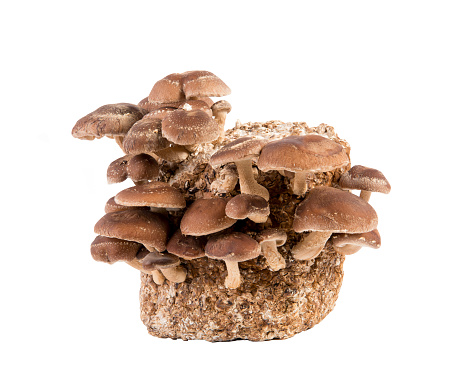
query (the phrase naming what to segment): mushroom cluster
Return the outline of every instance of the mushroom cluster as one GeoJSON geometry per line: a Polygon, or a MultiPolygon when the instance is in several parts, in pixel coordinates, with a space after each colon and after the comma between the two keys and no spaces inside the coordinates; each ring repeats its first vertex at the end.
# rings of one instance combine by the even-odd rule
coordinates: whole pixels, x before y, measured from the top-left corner
{"type": "MultiPolygon", "coordinates": [[[[143,294],[183,295],[187,304],[206,302],[208,295],[216,295],[207,308],[217,312],[230,309],[229,299],[248,300],[255,293],[276,295],[267,279],[280,278],[277,286],[289,291],[297,281],[285,281],[302,278],[308,283],[311,277],[318,282],[318,293],[329,291],[325,278],[334,276],[334,295],[328,302],[327,311],[317,311],[323,318],[333,307],[341,283],[343,256],[355,253],[363,247],[380,248],[377,213],[368,202],[370,191],[388,193],[391,187],[381,172],[362,166],[350,167],[350,146],[337,137],[332,127],[323,124],[313,129],[303,123],[272,122],[240,124],[225,132],[224,124],[231,107],[225,99],[215,102],[210,98],[226,96],[231,91],[220,78],[205,70],[171,74],[156,82],[148,96],[136,105],[124,103],[103,106],[79,120],[71,132],[75,138],[90,140],[107,136],[114,139],[126,154],[109,164],[107,175],[108,184],[117,183],[130,178],[135,185],[121,191],[107,201],[104,215],[95,225],[96,238],[91,245],[91,254],[95,260],[108,263],[123,261],[142,272],[143,294]],[[319,270],[327,263],[327,272],[319,270]],[[361,190],[360,196],[349,191],[361,190]]],[[[165,302],[155,297],[143,295],[142,320],[156,336],[190,339],[198,338],[216,341],[243,338],[258,340],[288,337],[313,325],[303,321],[289,332],[267,331],[253,336],[254,332],[226,331],[216,334],[182,331],[155,317],[165,302]]],[[[246,327],[249,315],[244,315],[237,326],[246,327]]],[[[206,317],[190,315],[192,319],[202,321],[206,317]]],[[[178,315],[173,304],[171,313],[178,315]]]]}

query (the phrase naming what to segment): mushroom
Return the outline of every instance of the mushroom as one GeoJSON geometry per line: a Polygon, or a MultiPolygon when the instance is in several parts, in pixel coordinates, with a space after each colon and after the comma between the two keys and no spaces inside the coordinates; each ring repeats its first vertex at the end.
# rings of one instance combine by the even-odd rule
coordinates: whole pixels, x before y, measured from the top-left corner
{"type": "Polygon", "coordinates": [[[205,97],[219,97],[227,95],[231,93],[230,89],[222,80],[212,73],[207,71],[189,71],[184,73],[183,74],[181,80],[182,88],[186,98],[189,99],[197,99],[205,97]]]}
{"type": "Polygon", "coordinates": [[[123,150],[122,142],[125,135],[134,123],[142,118],[148,112],[136,105],[125,103],[114,104],[105,105],[94,111],[77,121],[72,130],[72,136],[76,138],[87,140],[92,140],[96,138],[101,138],[106,136],[114,139],[123,150]]]}
{"type": "Polygon", "coordinates": [[[371,232],[351,234],[345,233],[333,234],[330,239],[333,247],[338,253],[344,255],[348,255],[353,254],[357,252],[363,247],[369,247],[374,249],[378,249],[381,245],[381,240],[380,235],[377,229],[370,231],[371,232]]]}
{"type": "Polygon", "coordinates": [[[177,102],[185,99],[184,93],[182,89],[181,79],[182,75],[179,73],[173,73],[168,75],[155,83],[148,97],[148,101],[152,103],[166,103],[177,102]]]}
{"type": "Polygon", "coordinates": [[[151,252],[155,250],[162,251],[166,250],[166,245],[169,229],[169,224],[167,219],[163,216],[157,213],[142,209],[129,209],[122,211],[107,213],[97,222],[94,228],[94,232],[100,235],[137,242],[142,244],[151,252]]]}
{"type": "Polygon", "coordinates": [[[128,177],[136,184],[139,185],[147,183],[150,180],[154,180],[158,178],[160,170],[158,162],[151,156],[146,154],[138,154],[133,157],[128,161],[127,168],[128,177]]]}
{"type": "Polygon", "coordinates": [[[267,264],[271,270],[276,271],[286,267],[286,263],[285,260],[277,250],[278,247],[284,245],[287,239],[287,235],[284,231],[276,229],[268,229],[263,231],[257,236],[257,240],[261,247],[261,253],[266,259],[267,264]]]}
{"type": "Polygon", "coordinates": [[[115,197],[112,197],[106,202],[104,210],[106,214],[108,213],[121,211],[129,209],[130,209],[133,207],[120,205],[115,202],[115,197]]]}
{"type": "Polygon", "coordinates": [[[210,107],[205,101],[201,100],[187,100],[185,101],[180,103],[177,109],[181,109],[186,111],[199,110],[204,111],[207,115],[211,116],[212,115],[212,111],[210,107]]]}
{"type": "MultiPolygon", "coordinates": [[[[179,258],[174,255],[170,254],[164,254],[156,252],[151,252],[143,258],[142,265],[144,270],[152,272],[157,271],[161,271],[162,274],[170,281],[175,283],[179,283],[184,282],[186,277],[187,271],[180,264],[179,258]]],[[[155,283],[161,282],[160,281],[158,272],[154,278],[155,283]]]]}
{"type": "Polygon", "coordinates": [[[126,155],[115,160],[109,164],[107,171],[107,180],[108,184],[112,184],[119,183],[124,181],[128,178],[127,167],[128,162],[132,156],[130,155],[126,155]]]}
{"type": "Polygon", "coordinates": [[[213,236],[207,243],[205,249],[206,256],[213,259],[223,260],[226,265],[228,274],[225,280],[225,287],[234,289],[239,287],[241,283],[241,278],[238,266],[238,262],[246,261],[258,257],[261,250],[259,243],[247,235],[239,232],[232,233],[213,236]]]}
{"type": "Polygon", "coordinates": [[[377,214],[371,206],[360,198],[346,191],[329,187],[317,187],[312,190],[304,201],[299,204],[296,210],[292,227],[296,233],[310,231],[303,239],[292,248],[292,254],[295,259],[300,260],[309,260],[313,259],[320,253],[329,237],[334,233],[361,233],[370,231],[376,228],[378,221],[377,214]]]}
{"type": "Polygon", "coordinates": [[[248,218],[254,222],[259,223],[265,223],[267,220],[270,213],[269,205],[267,201],[263,198],[257,195],[245,194],[239,194],[229,200],[226,206],[226,214],[229,218],[240,220],[248,218]]]}
{"type": "Polygon", "coordinates": [[[191,260],[203,257],[205,256],[204,247],[204,237],[196,237],[183,235],[180,229],[178,229],[168,242],[167,247],[168,252],[186,260],[191,260]]]}
{"type": "Polygon", "coordinates": [[[237,221],[230,218],[225,214],[225,210],[228,199],[222,198],[201,198],[194,201],[184,214],[181,220],[180,225],[181,232],[185,235],[200,236],[212,234],[221,231],[230,227],[237,221]]]}
{"type": "Polygon", "coordinates": [[[291,136],[275,141],[267,143],[260,154],[257,165],[261,171],[275,170],[279,171],[284,170],[294,172],[295,176],[293,180],[293,193],[299,196],[304,195],[307,189],[306,178],[309,173],[330,171],[345,166],[349,163],[349,159],[344,148],[339,144],[331,140],[315,134],[300,136],[291,136]]]}
{"type": "Polygon", "coordinates": [[[222,100],[220,100],[213,104],[211,108],[214,117],[218,124],[219,130],[219,142],[223,141],[224,137],[225,132],[224,134],[225,129],[224,128],[227,114],[231,111],[231,105],[228,101],[222,100]]]}
{"type": "Polygon", "coordinates": [[[142,247],[142,244],[135,242],[116,238],[112,238],[98,235],[91,244],[90,250],[92,257],[94,260],[107,263],[112,264],[118,261],[123,261],[142,272],[147,273],[144,269],[136,257],[137,254],[142,247]]]}
{"type": "Polygon", "coordinates": [[[342,174],[339,180],[339,184],[342,188],[351,190],[354,189],[361,190],[360,197],[368,203],[372,192],[378,192],[387,194],[390,192],[391,188],[390,184],[383,174],[378,170],[359,165],[355,165],[348,171],[342,174]]]}
{"type": "Polygon", "coordinates": [[[211,156],[210,163],[213,166],[219,166],[231,162],[235,162],[238,172],[241,193],[257,195],[263,197],[267,202],[269,199],[269,193],[267,189],[256,182],[253,174],[252,163],[252,159],[258,156],[261,151],[266,144],[265,140],[252,137],[242,137],[231,142],[224,146],[211,156]]]}
{"type": "Polygon", "coordinates": [[[150,207],[152,212],[156,212],[166,214],[166,211],[172,211],[184,208],[186,205],[184,196],[178,190],[167,183],[154,181],[145,184],[139,185],[125,189],[115,195],[115,200],[117,204],[127,206],[146,206],[150,207]]]}

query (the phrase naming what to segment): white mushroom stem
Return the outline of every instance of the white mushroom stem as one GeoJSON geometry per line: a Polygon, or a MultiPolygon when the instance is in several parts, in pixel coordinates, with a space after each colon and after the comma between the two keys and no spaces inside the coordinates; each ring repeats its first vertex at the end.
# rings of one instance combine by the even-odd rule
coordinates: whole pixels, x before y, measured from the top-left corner
{"type": "Polygon", "coordinates": [[[225,287],[233,289],[235,289],[239,287],[241,283],[241,278],[238,265],[238,262],[230,261],[225,260],[225,262],[227,269],[228,274],[225,280],[225,287]]]}
{"type": "Polygon", "coordinates": [[[278,251],[277,244],[276,240],[272,240],[268,241],[261,241],[262,253],[266,259],[267,264],[272,271],[277,271],[286,267],[286,263],[285,260],[278,251]]]}
{"type": "Polygon", "coordinates": [[[306,193],[307,188],[306,179],[308,172],[296,172],[293,181],[293,189],[292,189],[294,194],[300,196],[306,193]]]}
{"type": "Polygon", "coordinates": [[[350,255],[355,253],[359,251],[362,247],[358,245],[350,244],[346,244],[340,247],[338,246],[333,245],[334,250],[338,253],[344,255],[350,255]]]}
{"type": "Polygon", "coordinates": [[[154,283],[158,285],[163,285],[165,280],[165,278],[162,273],[158,270],[154,270],[152,271],[151,272],[152,275],[154,283]]]}
{"type": "Polygon", "coordinates": [[[261,185],[257,183],[254,177],[252,170],[252,163],[251,159],[247,159],[249,160],[244,160],[235,162],[238,171],[241,193],[257,195],[263,197],[267,202],[269,199],[269,193],[267,189],[261,185]]]}
{"type": "Polygon", "coordinates": [[[360,199],[361,197],[364,201],[369,202],[369,200],[371,196],[371,192],[370,191],[362,190],[361,189],[360,195],[360,199]]]}
{"type": "Polygon", "coordinates": [[[181,266],[177,266],[173,267],[164,269],[161,269],[161,273],[170,281],[174,282],[175,283],[180,283],[185,281],[187,272],[185,268],[181,266]]]}
{"type": "Polygon", "coordinates": [[[141,264],[137,259],[134,259],[130,261],[126,261],[127,264],[136,269],[146,274],[152,274],[148,271],[144,270],[141,264]]]}
{"type": "Polygon", "coordinates": [[[298,260],[311,260],[318,256],[324,247],[327,241],[332,234],[332,232],[324,231],[314,231],[305,235],[302,240],[293,247],[291,252],[294,258],[298,260]]]}

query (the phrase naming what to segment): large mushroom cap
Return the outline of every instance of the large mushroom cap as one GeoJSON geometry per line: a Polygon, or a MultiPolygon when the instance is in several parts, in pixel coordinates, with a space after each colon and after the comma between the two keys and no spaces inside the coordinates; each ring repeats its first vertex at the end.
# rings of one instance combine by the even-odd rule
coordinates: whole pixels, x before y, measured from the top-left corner
{"type": "Polygon", "coordinates": [[[235,162],[248,159],[251,159],[259,155],[259,154],[268,141],[255,137],[249,136],[245,136],[237,139],[225,145],[212,155],[210,159],[210,164],[213,166],[217,166],[225,164],[229,162],[235,162]]]}
{"type": "Polygon", "coordinates": [[[101,218],[96,224],[94,228],[94,232],[100,235],[132,241],[141,243],[151,250],[155,249],[159,251],[164,251],[166,247],[166,243],[169,230],[168,220],[162,215],[141,209],[130,209],[121,211],[108,213],[101,218]]]}
{"type": "Polygon", "coordinates": [[[222,80],[212,73],[207,71],[192,71],[186,72],[181,80],[183,86],[183,90],[186,97],[187,98],[215,97],[219,97],[227,95],[231,93],[230,89],[222,80]]]}
{"type": "Polygon", "coordinates": [[[348,164],[349,160],[344,148],[339,144],[331,140],[315,134],[300,136],[291,136],[266,144],[263,148],[257,164],[260,170],[264,171],[275,170],[287,170],[293,172],[323,172],[330,171],[348,164]]]}
{"type": "Polygon", "coordinates": [[[80,139],[91,140],[95,138],[101,138],[105,136],[113,137],[118,136],[124,136],[136,121],[140,120],[147,112],[146,110],[136,105],[125,103],[119,103],[117,104],[113,104],[105,105],[101,107],[77,121],[72,130],[72,136],[80,139]]]}
{"type": "Polygon", "coordinates": [[[126,206],[146,206],[164,208],[184,208],[186,205],[184,196],[178,190],[167,183],[163,182],[151,182],[145,184],[139,185],[125,189],[118,193],[115,197],[116,203],[126,206]]]}
{"type": "Polygon", "coordinates": [[[187,111],[182,109],[178,109],[166,115],[166,116],[162,121],[162,133],[165,138],[174,143],[180,145],[191,145],[211,142],[218,138],[218,126],[215,120],[206,113],[201,110],[193,110],[187,111]]]}
{"type": "Polygon", "coordinates": [[[179,228],[173,236],[172,236],[167,245],[167,251],[170,253],[187,260],[190,260],[203,257],[205,256],[204,247],[204,243],[205,238],[199,237],[187,236],[183,235],[179,228]]]}
{"type": "Polygon", "coordinates": [[[181,220],[180,227],[182,234],[186,235],[199,236],[207,235],[215,233],[230,227],[237,221],[225,215],[225,209],[228,199],[222,198],[211,198],[207,199],[203,198],[195,201],[186,211],[181,220]]]}
{"type": "Polygon", "coordinates": [[[98,235],[91,244],[90,252],[94,260],[111,264],[120,261],[132,261],[136,256],[142,246],[142,244],[136,242],[115,238],[111,238],[98,235]]]}
{"type": "Polygon", "coordinates": [[[344,232],[349,233],[361,233],[370,231],[377,228],[378,218],[376,213],[372,206],[358,197],[346,191],[330,187],[315,187],[309,194],[304,201],[299,204],[296,210],[293,222],[293,228],[295,232],[316,231],[344,232]]]}
{"type": "Polygon", "coordinates": [[[177,73],[172,74],[168,75],[155,83],[148,97],[148,102],[159,103],[168,103],[180,101],[185,99],[184,93],[182,89],[181,78],[183,74],[177,73]]]}
{"type": "Polygon", "coordinates": [[[258,242],[246,234],[238,232],[228,234],[224,234],[215,236],[208,241],[205,248],[206,255],[210,258],[234,262],[241,262],[255,258],[259,256],[262,248],[258,242]]]}
{"type": "Polygon", "coordinates": [[[339,182],[340,186],[345,189],[349,189],[364,190],[372,192],[389,193],[391,189],[391,185],[381,171],[371,168],[359,165],[355,165],[348,171],[341,175],[339,182]]]}

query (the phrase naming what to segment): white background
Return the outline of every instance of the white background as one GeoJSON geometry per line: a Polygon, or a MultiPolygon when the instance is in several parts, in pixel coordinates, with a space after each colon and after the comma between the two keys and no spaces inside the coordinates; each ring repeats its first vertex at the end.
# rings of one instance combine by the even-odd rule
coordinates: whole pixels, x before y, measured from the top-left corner
{"type": "Polygon", "coordinates": [[[30,1],[5,3],[2,7],[1,30],[2,172],[2,243],[0,325],[0,367],[48,366],[53,367],[101,367],[186,366],[196,367],[299,366],[323,367],[468,366],[468,261],[468,155],[466,146],[469,120],[469,14],[467,1],[391,1],[242,1],[230,2],[160,1],[104,2],[30,1]],[[335,309],[322,323],[286,341],[216,343],[171,341],[149,336],[139,318],[139,273],[123,264],[107,265],[93,261],[89,253],[94,223],[102,216],[105,200],[130,184],[109,185],[105,182],[107,165],[123,154],[110,139],[89,142],[73,139],[70,133],[75,121],[103,104],[122,102],[136,103],[148,94],[154,82],[168,74],[197,69],[210,70],[224,80],[232,90],[228,127],[236,121],[306,121],[310,126],[328,122],[352,147],[352,163],[379,168],[393,184],[390,195],[372,194],[371,203],[379,213],[383,246],[378,251],[367,249],[347,258],[343,286],[335,309]]]}

